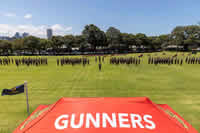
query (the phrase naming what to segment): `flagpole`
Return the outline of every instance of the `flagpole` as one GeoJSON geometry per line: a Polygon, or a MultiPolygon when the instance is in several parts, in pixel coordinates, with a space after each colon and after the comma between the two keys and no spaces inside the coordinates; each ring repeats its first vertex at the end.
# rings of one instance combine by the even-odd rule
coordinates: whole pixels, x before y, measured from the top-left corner
{"type": "Polygon", "coordinates": [[[28,93],[27,80],[26,82],[25,80],[24,85],[26,92],[26,97],[27,109],[28,117],[30,115],[29,108],[29,102],[28,97],[28,93]]]}

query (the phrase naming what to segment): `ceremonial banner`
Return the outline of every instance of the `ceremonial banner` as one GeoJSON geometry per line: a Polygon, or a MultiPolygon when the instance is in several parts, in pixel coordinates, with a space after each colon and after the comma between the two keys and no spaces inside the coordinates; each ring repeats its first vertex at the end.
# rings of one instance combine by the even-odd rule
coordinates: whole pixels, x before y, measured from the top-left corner
{"type": "Polygon", "coordinates": [[[187,122],[167,105],[158,105],[154,103],[146,97],[142,97],[140,98],[63,98],[58,101],[54,104],[50,105],[40,105],[13,133],[197,133],[197,131],[187,122]]]}
{"type": "Polygon", "coordinates": [[[15,95],[19,94],[24,93],[24,84],[19,86],[18,86],[11,89],[3,89],[2,91],[2,95],[1,93],[2,96],[7,95],[15,95]]]}
{"type": "Polygon", "coordinates": [[[3,89],[1,94],[2,96],[7,95],[15,95],[19,94],[24,93],[25,89],[26,91],[26,96],[27,110],[28,115],[30,115],[29,111],[29,107],[28,94],[27,82],[26,82],[23,84],[18,86],[11,89],[3,89]]]}

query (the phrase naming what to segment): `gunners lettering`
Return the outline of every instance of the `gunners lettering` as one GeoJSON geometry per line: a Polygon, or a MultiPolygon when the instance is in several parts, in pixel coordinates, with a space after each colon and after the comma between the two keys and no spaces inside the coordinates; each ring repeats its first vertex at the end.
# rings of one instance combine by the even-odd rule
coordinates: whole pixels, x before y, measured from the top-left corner
{"type": "Polygon", "coordinates": [[[76,114],[74,113],[70,115],[69,114],[65,114],[58,117],[55,121],[55,128],[58,130],[63,130],[67,128],[109,128],[107,127],[114,128],[139,128],[143,129],[145,128],[150,130],[154,130],[156,128],[156,124],[152,121],[152,116],[150,115],[144,115],[142,116],[138,114],[118,113],[113,113],[109,114],[105,113],[98,113],[94,114],[90,113],[86,113],[76,114]]]}

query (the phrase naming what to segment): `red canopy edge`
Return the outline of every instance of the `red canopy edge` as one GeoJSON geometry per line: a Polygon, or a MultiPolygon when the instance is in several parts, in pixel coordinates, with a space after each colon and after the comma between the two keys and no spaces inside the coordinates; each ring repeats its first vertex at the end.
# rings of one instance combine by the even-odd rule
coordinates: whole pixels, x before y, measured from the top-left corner
{"type": "Polygon", "coordinates": [[[21,131],[22,132],[23,130],[23,133],[24,133],[36,124],[46,116],[55,106],[60,100],[58,101],[54,104],[50,105],[42,105],[38,106],[38,108],[32,113],[31,114],[19,127],[20,127],[18,131],[17,132],[17,133],[21,131]],[[32,118],[34,119],[32,120],[31,119],[31,117],[35,115],[36,114],[38,113],[36,112],[39,112],[44,111],[46,112],[43,112],[39,115],[32,118]],[[27,123],[26,123],[27,121],[29,122],[27,123]],[[29,121],[29,120],[30,120],[32,121],[29,121]],[[48,110],[45,110],[46,109],[48,110]]]}
{"type": "Polygon", "coordinates": [[[115,102],[119,103],[120,102],[130,102],[139,103],[150,104],[148,103],[152,104],[152,101],[147,97],[116,97],[118,98],[114,97],[101,97],[95,98],[96,97],[92,98],[63,98],[59,99],[56,103],[63,102],[78,103],[93,102],[101,102],[102,100],[106,100],[106,102],[113,102],[111,103],[115,102]]]}
{"type": "MultiPolygon", "coordinates": [[[[191,126],[193,125],[191,125],[185,120],[177,113],[169,106],[166,104],[156,104],[165,110],[170,111],[171,112],[179,118],[184,122],[184,125],[185,123],[188,128],[187,131],[190,133],[194,133],[192,132],[197,133],[197,131],[191,126]]],[[[179,126],[183,127],[183,125],[181,125],[181,123],[175,118],[170,118],[174,120],[172,121],[175,121],[179,126]]],[[[170,117],[172,116],[167,115],[170,117]]]]}
{"type": "Polygon", "coordinates": [[[40,111],[45,108],[49,106],[47,105],[40,105],[30,114],[31,115],[27,117],[24,121],[25,122],[23,122],[18,126],[21,127],[25,124],[26,120],[27,122],[30,118],[30,117],[38,111],[40,111]]]}

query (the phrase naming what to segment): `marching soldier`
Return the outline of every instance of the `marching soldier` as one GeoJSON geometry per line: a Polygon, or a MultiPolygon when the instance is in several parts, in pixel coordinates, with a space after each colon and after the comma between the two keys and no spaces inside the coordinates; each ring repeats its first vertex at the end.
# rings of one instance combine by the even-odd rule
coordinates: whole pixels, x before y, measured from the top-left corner
{"type": "Polygon", "coordinates": [[[183,63],[183,59],[181,59],[180,63],[181,67],[183,63]]]}
{"type": "Polygon", "coordinates": [[[57,66],[59,66],[59,59],[57,59],[57,66]]]}
{"type": "Polygon", "coordinates": [[[97,57],[95,55],[95,62],[97,62],[97,57]]]}
{"type": "Polygon", "coordinates": [[[100,62],[98,66],[99,66],[99,70],[100,72],[102,68],[102,64],[100,62]]]}
{"type": "Polygon", "coordinates": [[[101,56],[99,56],[99,64],[101,61],[101,56]]]}

